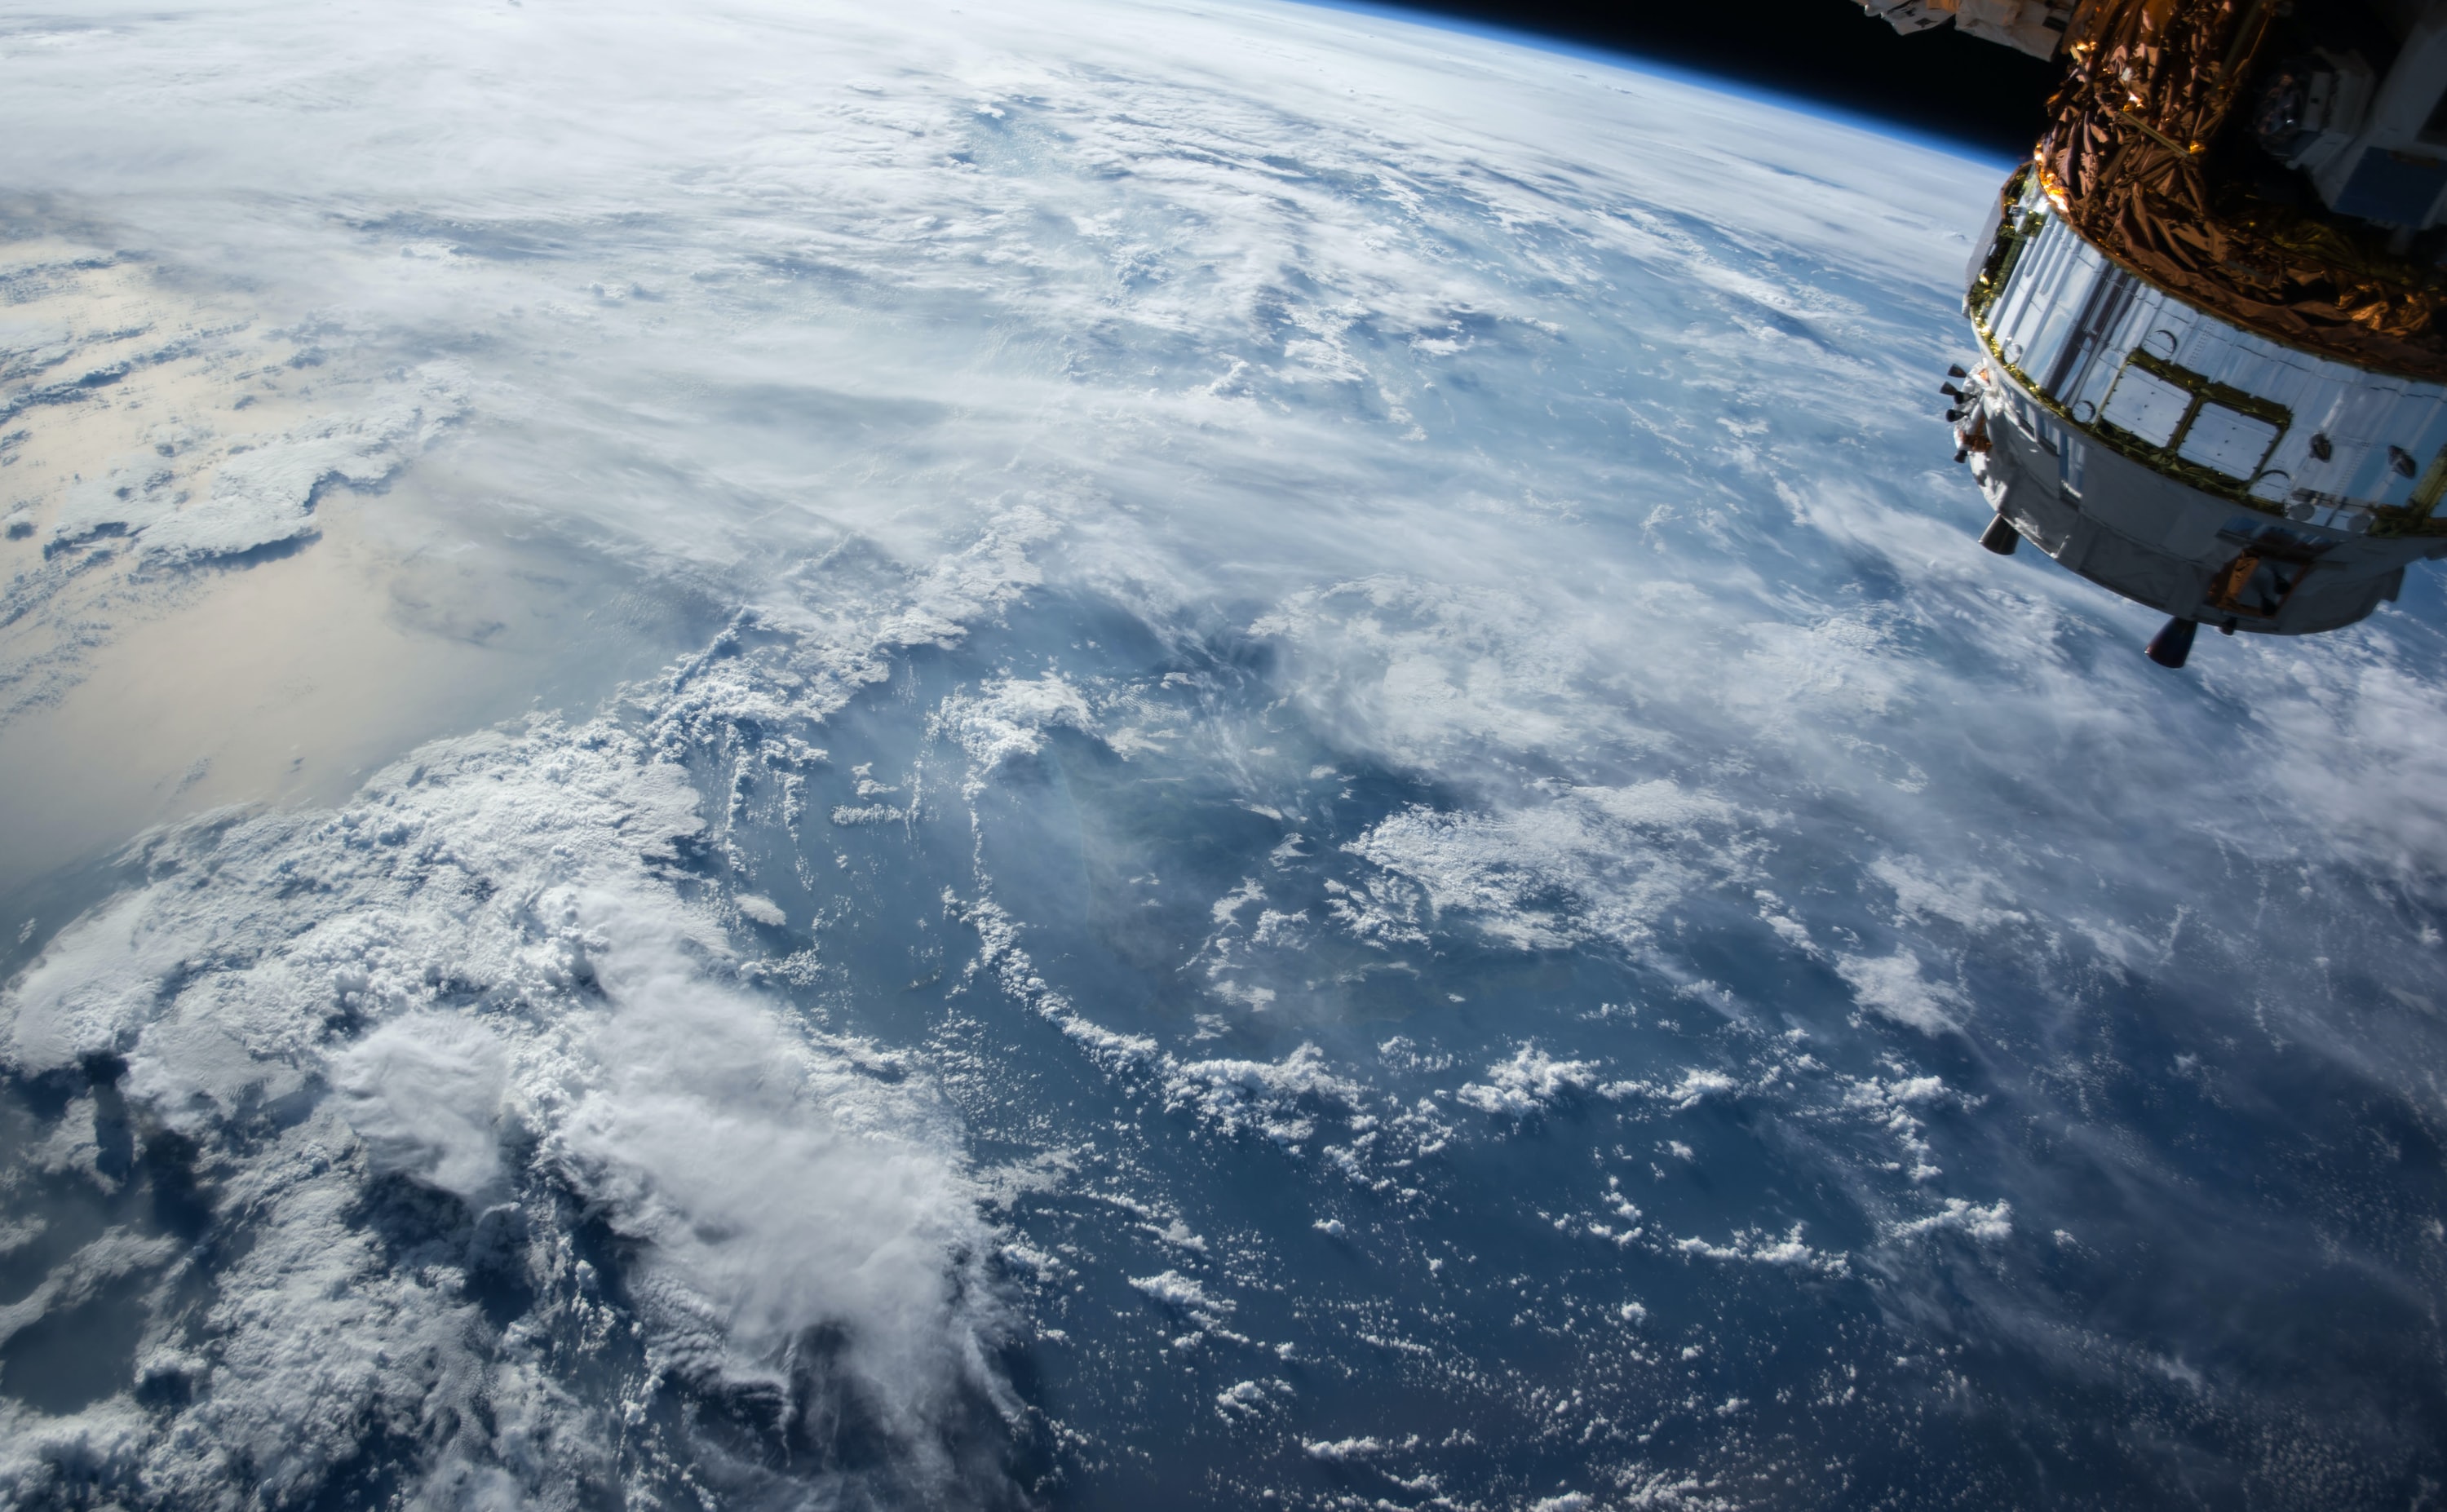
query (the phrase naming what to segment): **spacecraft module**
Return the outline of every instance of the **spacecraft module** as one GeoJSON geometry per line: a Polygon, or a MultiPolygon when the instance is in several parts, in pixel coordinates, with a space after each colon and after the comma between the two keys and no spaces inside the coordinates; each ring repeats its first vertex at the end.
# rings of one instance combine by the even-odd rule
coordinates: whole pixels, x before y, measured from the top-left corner
{"type": "Polygon", "coordinates": [[[2161,665],[2184,666],[2197,629],[2298,635],[2353,625],[2397,595],[2406,565],[2447,550],[2447,0],[1863,0],[1906,32],[1944,24],[2068,65],[2034,154],[2004,183],[1966,271],[1965,309],[1982,351],[1945,386],[1961,460],[1997,514],[1982,543],[2004,555],[2027,539],[2077,575],[2172,616],[2147,651],[2161,665]]]}

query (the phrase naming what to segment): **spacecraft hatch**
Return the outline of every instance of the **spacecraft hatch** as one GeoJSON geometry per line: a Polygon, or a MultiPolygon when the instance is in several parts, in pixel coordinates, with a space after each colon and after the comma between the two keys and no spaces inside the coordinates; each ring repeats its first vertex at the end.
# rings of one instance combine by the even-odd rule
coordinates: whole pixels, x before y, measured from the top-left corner
{"type": "Polygon", "coordinates": [[[1982,543],[2008,555],[2026,539],[2081,576],[2171,616],[2148,651],[2163,666],[2184,666],[2197,629],[2298,635],[2350,626],[2395,597],[2410,562],[2447,554],[2447,0],[1863,0],[1905,32],[1942,24],[2068,65],[2033,155],[2004,183],[1966,271],[1965,312],[1982,350],[1945,385],[1958,449],[1996,516],[1982,543]]]}

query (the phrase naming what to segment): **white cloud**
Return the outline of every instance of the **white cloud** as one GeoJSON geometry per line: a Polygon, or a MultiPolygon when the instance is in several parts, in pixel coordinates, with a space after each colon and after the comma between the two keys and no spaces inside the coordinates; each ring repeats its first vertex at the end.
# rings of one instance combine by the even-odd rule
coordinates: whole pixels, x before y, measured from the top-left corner
{"type": "Polygon", "coordinates": [[[1205,1329],[1220,1327],[1223,1319],[1235,1310],[1235,1301],[1209,1294],[1200,1279],[1168,1269],[1156,1275],[1127,1278],[1131,1287],[1164,1306],[1186,1315],[1205,1329]]]}
{"type": "Polygon", "coordinates": [[[936,728],[967,751],[971,766],[969,785],[973,797],[998,766],[1016,758],[1034,754],[1041,749],[1047,730],[1064,727],[1092,736],[1097,733],[1095,721],[1081,691],[1056,674],[1031,680],[1004,679],[947,699],[935,717],[936,728]]]}
{"type": "Polygon", "coordinates": [[[1307,1140],[1315,1131],[1314,1111],[1356,1112],[1364,1096],[1363,1088],[1353,1079],[1330,1070],[1320,1049],[1313,1044],[1303,1044],[1278,1062],[1217,1059],[1169,1065],[1164,1086],[1170,1106],[1194,1107],[1227,1134],[1255,1129],[1280,1143],[1307,1140]]]}
{"type": "Polygon", "coordinates": [[[1847,954],[1837,957],[1836,969],[1861,1005],[1885,1017],[1929,1034],[1956,1031],[1962,1028],[1955,1015],[1964,1006],[1962,996],[1951,986],[1924,978],[1920,958],[1907,949],[1899,949],[1893,955],[1876,958],[1847,954]]]}
{"type": "Polygon", "coordinates": [[[1509,1060],[1490,1064],[1484,1073],[1486,1081],[1464,1084],[1454,1094],[1457,1100],[1489,1114],[1520,1118],[1541,1111],[1567,1093],[1587,1090],[1594,1085],[1598,1068],[1590,1062],[1559,1059],[1533,1045],[1523,1045],[1509,1060]]]}
{"type": "MultiPolygon", "coordinates": [[[[397,1266],[368,1219],[373,1176],[393,1171],[477,1203],[518,1202],[527,1224],[556,1224],[556,1190],[635,1249],[627,1285],[650,1351],[682,1381],[785,1381],[794,1349],[814,1331],[841,1330],[836,1382],[894,1426],[903,1484],[950,1484],[934,1425],[1001,1389],[978,1351],[1002,1325],[976,1266],[991,1247],[946,1120],[920,1082],[881,1083],[855,1047],[822,1040],[706,968],[725,948],[715,915],[684,902],[660,870],[701,824],[687,783],[612,724],[570,730],[549,724],[427,747],[341,808],[176,830],[149,842],[161,875],[64,934],[1,1005],[19,1068],[116,1048],[126,1054],[128,1101],[186,1131],[222,1170],[223,1198],[249,1238],[231,1265],[198,1280],[211,1322],[210,1367],[186,1368],[194,1395],[126,1445],[152,1482],[208,1492],[235,1449],[261,1483],[304,1493],[358,1452],[370,1421],[448,1409],[459,1428],[433,1445],[427,1473],[527,1476],[600,1475],[595,1455],[623,1410],[594,1385],[545,1370],[482,1320],[446,1276],[397,1266]],[[571,1459],[514,1463],[506,1441],[524,1400],[571,1459]],[[264,1091],[303,1100],[298,1116],[266,1131],[250,1115],[264,1091]],[[326,1029],[338,1011],[374,1026],[333,1046],[326,1029]],[[505,1160],[513,1122],[526,1164],[505,1160]]],[[[584,1286],[577,1255],[550,1244],[509,1258],[546,1297],[584,1286]]]]}
{"type": "Polygon", "coordinates": [[[770,898],[759,894],[742,893],[734,896],[733,902],[744,916],[758,923],[776,928],[784,927],[788,922],[785,911],[770,898]]]}
{"type": "Polygon", "coordinates": [[[1849,1257],[1843,1253],[1817,1250],[1802,1240],[1804,1225],[1796,1223],[1781,1236],[1758,1229],[1746,1229],[1736,1232],[1725,1244],[1717,1244],[1698,1236],[1674,1240],[1671,1248],[1686,1256],[1720,1260],[1804,1268],[1839,1275],[1849,1271],[1849,1257]]]}
{"type": "MultiPolygon", "coordinates": [[[[1664,916],[1686,897],[1739,871],[1744,847],[1725,833],[1734,814],[1726,803],[1660,782],[1633,790],[1583,788],[1565,800],[1499,813],[1441,813],[1416,806],[1388,817],[1344,848],[1423,890],[1435,914],[1465,922],[1505,947],[1524,951],[1557,949],[1597,940],[1635,951],[1649,943],[1664,916]]],[[[1356,895],[1346,894],[1346,924],[1357,934],[1400,937],[1388,924],[1384,901],[1361,915],[1356,895]]]]}
{"type": "Polygon", "coordinates": [[[376,1169],[403,1172],[443,1190],[475,1201],[493,1192],[502,1179],[499,1123],[507,1087],[507,1059],[500,1037],[468,1013],[412,1012],[385,1024],[332,1058],[330,1076],[342,1100],[342,1114],[372,1151],[376,1169]]]}
{"type": "Polygon", "coordinates": [[[1332,1441],[1309,1441],[1303,1446],[1305,1453],[1313,1459],[1337,1464],[1363,1461],[1383,1453],[1388,1446],[1374,1437],[1356,1436],[1332,1441]]]}
{"type": "Polygon", "coordinates": [[[1946,1198],[1938,1212],[1914,1219],[1897,1221],[1887,1226],[1889,1236],[1900,1238],[1921,1238],[1942,1231],[1957,1232],[1979,1242],[1997,1243],[2012,1236],[2011,1205],[2002,1200],[1982,1206],[1960,1198],[1946,1198]]]}

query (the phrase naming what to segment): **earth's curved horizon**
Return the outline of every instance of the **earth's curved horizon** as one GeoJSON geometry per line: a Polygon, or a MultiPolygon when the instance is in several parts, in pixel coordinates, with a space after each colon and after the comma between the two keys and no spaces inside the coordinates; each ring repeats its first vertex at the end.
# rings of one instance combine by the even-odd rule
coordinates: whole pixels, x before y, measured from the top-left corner
{"type": "Polygon", "coordinates": [[[2438,575],[2344,633],[2207,641],[2179,677],[2142,660],[2151,618],[2030,555],[1999,561],[1939,415],[1969,235],[2003,167],[1793,101],[1396,15],[1262,3],[593,6],[471,0],[410,11],[247,2],[0,15],[0,1507],[1623,1507],[2419,1504],[2447,1480],[2446,709],[2438,575]]]}

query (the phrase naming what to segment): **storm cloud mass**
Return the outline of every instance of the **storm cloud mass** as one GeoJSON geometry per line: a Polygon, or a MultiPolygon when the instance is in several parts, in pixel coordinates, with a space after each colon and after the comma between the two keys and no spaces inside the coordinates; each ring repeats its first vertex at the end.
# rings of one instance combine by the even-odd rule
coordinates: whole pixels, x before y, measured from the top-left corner
{"type": "Polygon", "coordinates": [[[2214,641],[2177,677],[2141,660],[2147,617],[2038,559],[1990,558],[1938,412],[1967,237],[2005,167],[1719,85],[1367,14],[1261,5],[579,6],[514,0],[395,9],[275,4],[0,15],[0,1504],[1679,1507],[1869,1503],[2400,1504],[2444,1478],[2447,718],[2437,578],[2344,634],[2214,641]]]}

